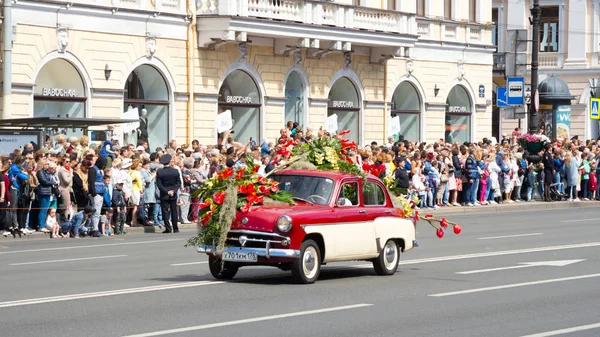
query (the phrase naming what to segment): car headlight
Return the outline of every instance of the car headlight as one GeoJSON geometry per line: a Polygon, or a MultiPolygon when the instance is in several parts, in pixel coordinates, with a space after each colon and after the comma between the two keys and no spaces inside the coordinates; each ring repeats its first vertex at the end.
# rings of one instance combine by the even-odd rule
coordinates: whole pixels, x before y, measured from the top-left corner
{"type": "Polygon", "coordinates": [[[288,216],[286,215],[282,215],[277,221],[277,225],[278,229],[282,232],[287,232],[291,230],[292,226],[292,219],[288,216]]]}

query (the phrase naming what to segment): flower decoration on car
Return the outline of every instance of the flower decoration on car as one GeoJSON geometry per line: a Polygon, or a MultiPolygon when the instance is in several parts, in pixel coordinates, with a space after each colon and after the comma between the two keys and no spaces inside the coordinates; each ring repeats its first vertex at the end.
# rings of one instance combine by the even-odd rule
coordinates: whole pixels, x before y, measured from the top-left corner
{"type": "Polygon", "coordinates": [[[202,228],[198,235],[189,239],[187,245],[195,246],[203,244],[208,245],[217,244],[217,250],[223,250],[228,231],[229,231],[238,211],[244,213],[249,213],[254,205],[269,203],[295,204],[290,193],[279,189],[277,182],[269,178],[257,175],[258,165],[253,164],[252,158],[248,158],[246,166],[242,166],[238,168],[226,168],[206,181],[192,196],[200,198],[199,211],[199,217],[202,228]]]}

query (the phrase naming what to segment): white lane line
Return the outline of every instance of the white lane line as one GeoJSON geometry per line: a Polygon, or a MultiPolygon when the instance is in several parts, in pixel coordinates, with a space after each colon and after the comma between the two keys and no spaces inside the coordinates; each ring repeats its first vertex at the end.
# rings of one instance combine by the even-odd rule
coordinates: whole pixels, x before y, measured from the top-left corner
{"type": "Polygon", "coordinates": [[[196,282],[191,282],[177,283],[153,286],[141,287],[89,293],[84,293],[69,295],[40,298],[2,302],[0,302],[0,308],[23,306],[30,305],[66,301],[111,296],[149,292],[155,291],[176,289],[221,284],[225,282],[221,281],[198,281],[196,282]]]}
{"type": "Polygon", "coordinates": [[[348,310],[373,306],[373,304],[354,304],[356,305],[351,305],[319,309],[306,311],[302,311],[284,314],[275,315],[230,321],[180,328],[132,335],[124,336],[125,337],[145,337],[158,336],[193,331],[209,329],[227,326],[237,325],[257,322],[287,318],[301,316],[311,315],[329,312],[348,310]]]}
{"type": "Polygon", "coordinates": [[[520,234],[503,236],[485,237],[481,238],[477,238],[477,240],[490,240],[495,239],[512,238],[519,237],[532,236],[543,235],[543,233],[529,233],[525,234],[520,234]]]}
{"type": "Polygon", "coordinates": [[[600,323],[595,323],[597,324],[593,324],[585,325],[569,328],[559,330],[549,331],[541,333],[534,334],[523,336],[521,337],[547,337],[565,334],[588,330],[600,328],[600,323]]]}
{"type": "Polygon", "coordinates": [[[80,246],[56,247],[52,248],[47,248],[24,250],[8,251],[4,251],[0,252],[0,254],[15,254],[22,253],[37,252],[59,250],[65,250],[87,248],[104,247],[115,246],[128,245],[147,244],[168,242],[177,241],[181,241],[184,239],[166,239],[164,240],[143,241],[131,242],[118,243],[106,244],[90,245],[80,246]]]}
{"type": "Polygon", "coordinates": [[[207,261],[200,261],[198,262],[181,263],[175,264],[170,264],[170,266],[180,266],[193,265],[202,264],[206,264],[209,262],[207,261]]]}
{"type": "Polygon", "coordinates": [[[96,257],[80,258],[67,259],[57,260],[39,261],[31,262],[18,263],[8,264],[11,266],[15,266],[30,265],[36,264],[57,263],[64,262],[79,261],[88,260],[101,259],[114,258],[121,257],[125,257],[128,255],[114,255],[112,256],[100,256],[96,257]]]}
{"type": "Polygon", "coordinates": [[[570,220],[566,220],[560,222],[565,223],[582,222],[591,221],[600,220],[600,218],[592,218],[590,219],[586,219],[570,220]]]}
{"type": "Polygon", "coordinates": [[[489,287],[471,289],[451,292],[432,294],[427,295],[433,297],[442,297],[458,295],[488,291],[497,290],[528,286],[542,284],[561,282],[591,278],[600,277],[600,273],[596,274],[590,274],[571,277],[560,278],[544,280],[528,282],[511,284],[489,287]]]}

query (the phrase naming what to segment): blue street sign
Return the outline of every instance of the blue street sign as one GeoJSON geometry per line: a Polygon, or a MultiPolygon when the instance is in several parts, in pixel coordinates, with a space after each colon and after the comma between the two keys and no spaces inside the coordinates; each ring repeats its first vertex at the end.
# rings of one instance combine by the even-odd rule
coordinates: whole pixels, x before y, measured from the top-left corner
{"type": "Polygon", "coordinates": [[[524,105],[524,77],[515,77],[513,78],[507,78],[507,101],[508,105],[524,105]]]}
{"type": "Polygon", "coordinates": [[[600,99],[598,98],[591,98],[590,111],[590,118],[595,120],[599,120],[600,118],[599,107],[600,109],[600,99]]]}
{"type": "Polygon", "coordinates": [[[497,90],[497,100],[496,105],[499,107],[504,107],[508,106],[507,101],[507,92],[506,87],[498,87],[497,90]]]}

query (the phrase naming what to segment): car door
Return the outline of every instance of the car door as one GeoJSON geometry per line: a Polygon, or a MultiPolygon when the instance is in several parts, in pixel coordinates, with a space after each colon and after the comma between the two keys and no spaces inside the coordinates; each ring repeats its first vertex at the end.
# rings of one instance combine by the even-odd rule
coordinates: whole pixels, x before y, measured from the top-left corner
{"type": "Polygon", "coordinates": [[[350,179],[342,182],[338,194],[336,201],[335,209],[338,219],[338,224],[336,225],[335,246],[335,258],[340,260],[356,258],[360,258],[372,253],[376,248],[373,224],[368,224],[366,216],[366,211],[362,201],[361,182],[357,179],[350,179]]]}
{"type": "MultiPolygon", "coordinates": [[[[374,180],[370,179],[364,182],[362,191],[365,214],[365,220],[368,226],[373,228],[375,246],[373,247],[376,254],[377,250],[377,239],[379,238],[378,227],[381,227],[381,221],[387,217],[393,217],[393,208],[388,205],[388,201],[385,194],[383,184],[374,180]],[[379,218],[379,224],[375,221],[379,218]]],[[[380,242],[379,247],[385,244],[385,242],[380,242]]]]}

